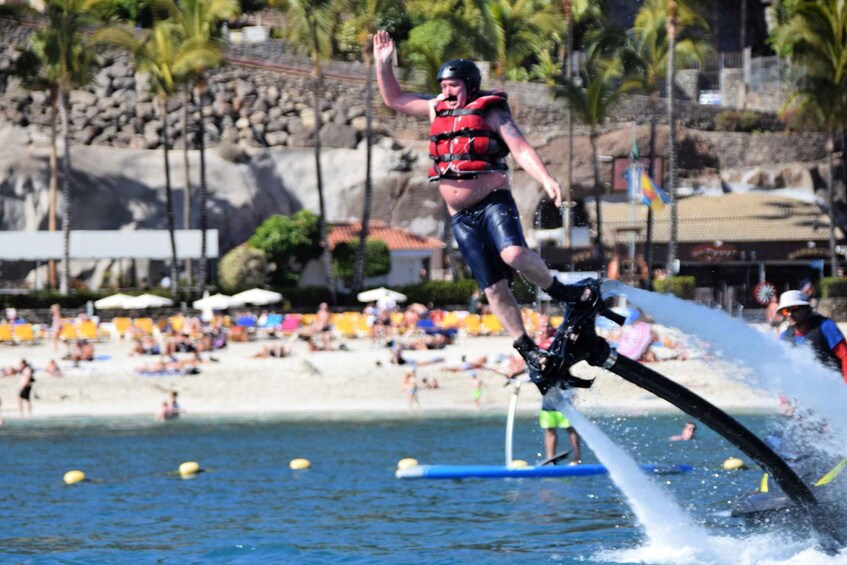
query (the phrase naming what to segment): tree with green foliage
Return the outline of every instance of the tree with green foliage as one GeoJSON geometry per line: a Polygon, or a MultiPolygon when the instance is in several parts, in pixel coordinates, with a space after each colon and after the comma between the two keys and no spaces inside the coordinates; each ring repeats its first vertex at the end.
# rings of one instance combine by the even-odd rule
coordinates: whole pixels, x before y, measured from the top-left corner
{"type": "Polygon", "coordinates": [[[183,77],[198,65],[216,64],[219,60],[219,54],[203,45],[186,41],[183,28],[170,19],[156,21],[152,29],[139,31],[120,26],[105,27],[96,32],[93,39],[98,42],[106,42],[128,48],[132,54],[136,68],[147,75],[157,100],[157,109],[162,121],[162,140],[164,164],[166,207],[167,222],[171,249],[170,277],[172,281],[171,292],[175,298],[179,293],[173,200],[169,155],[170,145],[167,104],[168,99],[177,92],[179,77],[183,77]]]}
{"type": "Polygon", "coordinates": [[[366,151],[364,197],[361,228],[351,288],[355,292],[361,290],[365,275],[366,263],[366,243],[368,238],[373,194],[372,180],[373,100],[374,65],[372,50],[372,37],[377,30],[389,23],[397,4],[392,0],[366,0],[358,5],[358,9],[349,23],[356,29],[357,42],[361,50],[361,56],[367,67],[365,98],[366,125],[365,132],[365,147],[366,151]]]}
{"type": "Polygon", "coordinates": [[[591,145],[597,220],[595,246],[600,257],[603,258],[602,235],[602,216],[601,207],[602,185],[597,147],[597,141],[600,126],[605,122],[619,101],[623,91],[620,79],[624,70],[617,52],[604,52],[604,44],[597,42],[589,46],[586,63],[579,75],[579,80],[569,80],[555,90],[556,96],[565,98],[568,102],[578,120],[589,127],[589,140],[591,145]]]}
{"type": "Polygon", "coordinates": [[[282,286],[292,286],[298,282],[300,273],[309,261],[321,258],[320,232],[319,217],[308,210],[301,210],[291,216],[273,215],[266,219],[256,230],[254,234],[248,241],[249,245],[264,252],[268,259],[275,264],[275,270],[271,273],[275,284],[282,286]]]}
{"type": "MultiPolygon", "coordinates": [[[[198,276],[198,286],[201,293],[205,290],[207,275],[207,266],[208,192],[206,178],[204,109],[203,104],[206,87],[205,75],[208,70],[221,66],[223,45],[219,37],[219,26],[221,22],[238,15],[240,8],[239,0],[180,0],[178,4],[171,0],[156,0],[166,8],[169,16],[181,27],[187,49],[202,51],[209,55],[204,59],[197,58],[189,62],[185,71],[180,74],[179,79],[187,92],[191,91],[193,85],[198,105],[198,120],[195,131],[199,157],[201,252],[198,276]]],[[[186,171],[184,201],[185,209],[184,218],[190,218],[190,180],[186,171]]],[[[187,136],[184,136],[184,156],[187,162],[187,136]]],[[[186,116],[185,127],[188,121],[186,116]]]]}
{"type": "MultiPolygon", "coordinates": [[[[786,103],[785,109],[795,111],[799,119],[824,129],[829,133],[831,148],[836,148],[836,136],[839,136],[843,149],[847,124],[847,0],[804,0],[797,3],[786,15],[786,19],[777,29],[774,36],[775,45],[781,54],[790,56],[802,70],[802,76],[795,91],[786,103]]],[[[830,219],[830,260],[832,273],[837,272],[837,265],[835,233],[833,155],[829,153],[828,200],[830,219]]]]}
{"type": "MultiPolygon", "coordinates": [[[[391,266],[390,252],[387,245],[384,241],[371,239],[366,242],[365,246],[364,277],[368,278],[386,275],[390,272],[391,266]]],[[[350,282],[356,274],[356,265],[360,239],[355,239],[348,242],[338,243],[332,251],[334,276],[350,282]]]]}
{"type": "Polygon", "coordinates": [[[266,256],[261,250],[254,248],[247,244],[243,244],[231,250],[221,258],[218,268],[218,280],[223,291],[229,293],[235,293],[253,288],[261,288],[266,285],[268,277],[268,264],[266,256]]]}
{"type": "MultiPolygon", "coordinates": [[[[650,109],[651,113],[649,151],[648,156],[650,177],[655,179],[657,174],[653,169],[656,146],[660,83],[667,76],[670,45],[666,21],[668,17],[668,7],[667,0],[646,0],[638,12],[629,33],[627,78],[624,83],[624,89],[645,92],[650,98],[650,109]]],[[[678,36],[675,43],[676,65],[703,61],[710,48],[708,41],[708,22],[688,3],[678,3],[678,36]]],[[[648,208],[648,233],[645,254],[648,265],[652,265],[652,208],[648,208]]],[[[651,273],[648,268],[648,284],[651,279],[651,273]]],[[[664,184],[663,179],[656,179],[659,183],[664,184]]]]}
{"type": "Polygon", "coordinates": [[[551,3],[534,0],[489,0],[487,8],[487,14],[494,32],[490,39],[495,57],[494,74],[501,88],[505,88],[505,82],[516,70],[521,69],[524,62],[542,46],[548,45],[550,36],[558,26],[562,14],[551,3]]]}
{"type": "MultiPolygon", "coordinates": [[[[58,111],[64,148],[61,163],[62,202],[63,261],[59,287],[62,294],[69,293],[70,269],[69,247],[71,220],[71,179],[72,169],[70,145],[68,96],[71,90],[83,86],[90,81],[95,63],[87,34],[90,27],[95,24],[93,13],[94,8],[105,0],[49,0],[46,4],[46,24],[35,32],[25,60],[35,65],[21,72],[29,72],[31,80],[36,77],[50,92],[53,110],[51,119],[55,125],[55,116],[58,111]]],[[[58,178],[58,159],[51,159],[51,176],[58,178]]],[[[55,218],[55,191],[51,196],[55,218]]],[[[55,185],[51,180],[51,191],[55,185]]],[[[55,219],[52,224],[55,228],[55,219]]]]}
{"type": "Polygon", "coordinates": [[[320,131],[322,126],[321,113],[321,91],[323,79],[321,65],[322,60],[330,58],[332,51],[332,32],[336,25],[341,11],[340,6],[347,0],[278,0],[274,3],[285,13],[289,20],[288,38],[294,48],[306,52],[312,61],[312,101],[314,118],[313,137],[317,187],[319,206],[320,241],[323,252],[322,257],[327,284],[330,289],[333,303],[337,301],[332,273],[331,256],[328,244],[328,229],[322,172],[320,131]]]}

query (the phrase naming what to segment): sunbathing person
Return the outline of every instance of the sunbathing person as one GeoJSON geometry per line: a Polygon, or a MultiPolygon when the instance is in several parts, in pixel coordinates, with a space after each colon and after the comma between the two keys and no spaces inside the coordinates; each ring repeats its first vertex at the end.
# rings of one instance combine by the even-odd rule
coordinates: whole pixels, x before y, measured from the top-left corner
{"type": "Polygon", "coordinates": [[[71,347],[71,351],[63,358],[73,361],[74,365],[77,367],[80,361],[94,361],[94,346],[86,340],[77,340],[71,347]]]}
{"type": "Polygon", "coordinates": [[[47,374],[54,377],[61,378],[63,375],[62,371],[57,362],[53,359],[51,359],[46,366],[44,370],[47,374]]]}
{"type": "Polygon", "coordinates": [[[291,348],[283,344],[278,345],[264,346],[255,354],[251,358],[283,358],[291,355],[291,348]]]}
{"type": "Polygon", "coordinates": [[[135,368],[135,371],[140,374],[182,373],[189,374],[198,374],[200,371],[197,366],[199,362],[197,359],[190,359],[180,360],[170,357],[162,357],[159,362],[146,363],[142,366],[135,368]]]}
{"type": "Polygon", "coordinates": [[[468,361],[463,355],[461,364],[457,366],[443,367],[441,371],[452,372],[458,372],[483,369],[487,366],[488,359],[487,355],[483,355],[475,359],[468,361]]]}

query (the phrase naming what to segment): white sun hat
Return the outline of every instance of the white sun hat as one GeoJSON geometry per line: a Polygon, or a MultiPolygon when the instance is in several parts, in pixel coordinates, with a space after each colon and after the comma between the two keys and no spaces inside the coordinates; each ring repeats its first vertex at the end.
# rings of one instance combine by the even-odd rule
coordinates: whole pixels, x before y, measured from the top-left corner
{"type": "Polygon", "coordinates": [[[811,306],[807,296],[798,290],[790,290],[781,294],[778,306],[778,310],[795,306],[811,306]]]}

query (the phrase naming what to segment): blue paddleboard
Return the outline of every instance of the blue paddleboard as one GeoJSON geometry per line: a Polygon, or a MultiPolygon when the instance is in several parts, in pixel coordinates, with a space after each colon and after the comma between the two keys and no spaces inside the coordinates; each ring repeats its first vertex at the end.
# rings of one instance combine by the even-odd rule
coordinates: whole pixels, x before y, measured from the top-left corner
{"type": "MultiPolygon", "coordinates": [[[[492,465],[419,465],[396,470],[396,477],[402,479],[453,479],[476,478],[539,478],[562,477],[593,476],[609,474],[607,468],[600,464],[582,464],[571,466],[547,466],[514,468],[492,465]]],[[[659,475],[685,473],[693,470],[693,466],[680,464],[644,464],[639,466],[645,472],[659,475]]]]}

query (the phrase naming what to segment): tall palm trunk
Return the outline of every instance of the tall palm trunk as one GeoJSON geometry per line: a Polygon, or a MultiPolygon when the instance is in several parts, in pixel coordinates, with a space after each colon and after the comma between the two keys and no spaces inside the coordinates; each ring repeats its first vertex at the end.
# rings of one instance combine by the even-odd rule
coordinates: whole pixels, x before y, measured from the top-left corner
{"type": "Polygon", "coordinates": [[[365,104],[366,112],[366,171],[364,191],[364,198],[361,233],[356,256],[353,286],[353,291],[359,291],[363,286],[364,278],[365,252],[368,235],[372,204],[372,126],[373,104],[372,100],[373,72],[374,67],[372,59],[366,54],[367,67],[366,94],[365,104]]]}
{"type": "Polygon", "coordinates": [[[667,106],[669,133],[668,140],[668,188],[670,211],[670,232],[668,244],[667,263],[666,268],[669,275],[676,274],[675,269],[677,258],[678,236],[678,212],[676,186],[676,136],[674,98],[675,58],[675,45],[677,26],[677,5],[676,0],[668,0],[668,11],[666,24],[668,39],[667,80],[667,106]]]}
{"type": "Polygon", "coordinates": [[[836,224],[835,210],[834,167],[833,151],[835,150],[835,134],[833,130],[830,130],[830,141],[832,149],[829,153],[828,182],[828,188],[829,229],[830,265],[830,276],[836,276],[838,271],[837,263],[835,230],[836,224]]]}
{"type": "MultiPolygon", "coordinates": [[[[656,179],[656,172],[654,167],[654,163],[656,152],[656,144],[658,113],[658,91],[651,94],[650,106],[651,110],[650,135],[648,156],[649,160],[648,168],[649,172],[649,176],[661,185],[661,179],[656,179]]],[[[652,288],[653,239],[653,211],[651,206],[647,206],[647,219],[645,249],[645,261],[647,266],[646,281],[648,290],[652,288]]]]}
{"type": "Polygon", "coordinates": [[[205,133],[203,109],[203,87],[198,87],[195,92],[198,101],[199,119],[196,140],[199,154],[200,172],[200,218],[201,240],[201,257],[198,268],[198,291],[201,295],[205,290],[207,281],[207,262],[206,258],[207,248],[208,210],[208,195],[206,177],[205,148],[205,133]]]}
{"type": "Polygon", "coordinates": [[[602,185],[598,157],[598,153],[596,144],[598,135],[596,130],[592,125],[589,136],[592,152],[592,159],[594,178],[594,190],[596,210],[596,218],[597,222],[596,229],[596,238],[595,242],[596,252],[603,268],[605,268],[605,261],[603,248],[602,227],[602,208],[601,204],[602,190],[602,185]]]}
{"type": "Polygon", "coordinates": [[[68,120],[67,95],[64,90],[59,91],[59,110],[61,121],[62,138],[64,144],[62,166],[62,195],[63,199],[62,212],[63,250],[63,262],[60,280],[60,293],[68,295],[70,280],[70,269],[69,265],[70,257],[70,177],[71,171],[69,125],[68,120]]]}
{"type": "Polygon", "coordinates": [[[166,99],[160,99],[159,102],[163,120],[162,135],[164,163],[165,183],[166,207],[167,224],[171,250],[170,276],[171,280],[171,294],[175,299],[178,295],[177,262],[177,256],[175,238],[175,227],[174,220],[172,187],[169,162],[169,149],[170,141],[168,131],[166,99]]]}
{"type": "MultiPolygon", "coordinates": [[[[186,82],[184,96],[182,133],[183,131],[183,148],[184,182],[183,205],[183,230],[190,230],[191,194],[191,188],[189,158],[189,146],[188,141],[189,121],[190,117],[189,106],[191,99],[191,84],[186,82]]],[[[186,258],[185,262],[186,272],[186,276],[189,287],[192,283],[192,266],[190,258],[186,258]]]]}
{"type": "Polygon", "coordinates": [[[313,75],[313,110],[315,115],[314,126],[314,136],[316,176],[317,189],[319,202],[319,226],[322,251],[322,261],[333,304],[337,302],[335,285],[332,274],[331,254],[328,243],[328,231],[321,165],[321,152],[320,131],[322,123],[320,111],[320,85],[321,77],[319,66],[315,62],[315,71],[313,75]]]}
{"type": "MultiPolygon", "coordinates": [[[[54,233],[57,229],[58,169],[57,129],[58,99],[58,90],[55,85],[50,87],[50,102],[51,106],[50,117],[50,173],[49,196],[48,230],[54,233]]],[[[48,262],[48,282],[51,289],[57,289],[57,283],[56,260],[51,258],[48,262]]]]}
{"type": "MultiPolygon", "coordinates": [[[[564,244],[565,248],[570,249],[572,245],[571,236],[571,208],[573,173],[573,112],[572,103],[568,101],[568,126],[567,149],[568,177],[565,188],[563,216],[564,244]]],[[[573,47],[573,28],[571,0],[564,0],[564,9],[566,20],[566,58],[564,67],[566,80],[570,80],[573,75],[572,69],[573,47]]]]}

